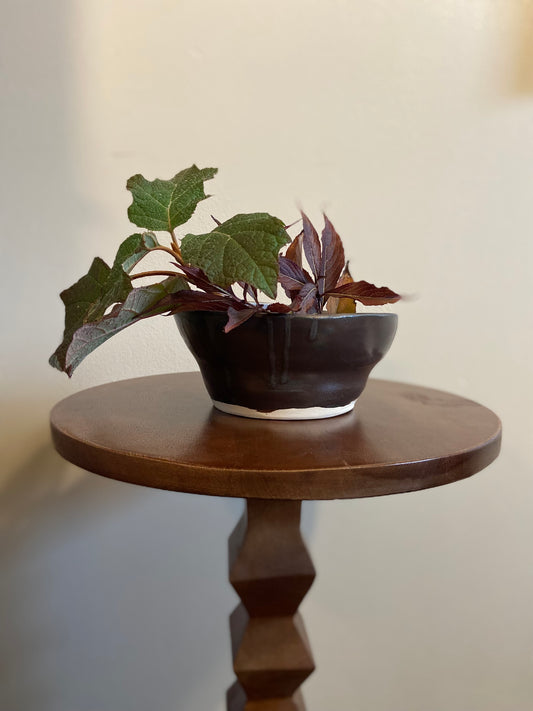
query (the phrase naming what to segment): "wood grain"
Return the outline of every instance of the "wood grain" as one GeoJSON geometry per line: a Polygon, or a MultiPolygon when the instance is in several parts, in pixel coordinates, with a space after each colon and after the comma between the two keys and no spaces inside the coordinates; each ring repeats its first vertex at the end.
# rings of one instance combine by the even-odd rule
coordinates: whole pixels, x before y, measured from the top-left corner
{"type": "Polygon", "coordinates": [[[371,380],[352,413],[327,420],[288,422],[250,420],[214,411],[198,373],[182,373],[119,381],[79,392],[56,405],[51,414],[52,435],[58,452],[66,459],[87,470],[123,481],[157,488],[210,495],[270,499],[340,499],[400,493],[446,484],[472,475],[490,464],[499,453],[502,426],[494,413],[475,402],[437,390],[400,383],[371,380]]]}
{"type": "Polygon", "coordinates": [[[301,501],[247,500],[247,509],[229,540],[230,581],[243,602],[232,613],[230,620],[234,668],[238,681],[227,693],[227,711],[305,711],[299,687],[315,668],[309,643],[298,607],[314,580],[315,570],[300,532],[301,501]]]}

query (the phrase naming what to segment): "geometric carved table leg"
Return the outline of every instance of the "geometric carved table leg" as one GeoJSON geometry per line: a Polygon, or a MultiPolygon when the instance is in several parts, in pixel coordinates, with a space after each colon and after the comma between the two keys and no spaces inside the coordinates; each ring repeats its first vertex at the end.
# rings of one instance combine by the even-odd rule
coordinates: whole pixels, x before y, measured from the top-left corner
{"type": "Polygon", "coordinates": [[[314,669],[312,654],[298,607],[314,580],[315,570],[300,531],[301,501],[247,499],[247,509],[229,539],[230,581],[242,601],[232,614],[230,620],[234,668],[238,680],[229,690],[227,696],[227,711],[306,711],[299,687],[314,669]]]}

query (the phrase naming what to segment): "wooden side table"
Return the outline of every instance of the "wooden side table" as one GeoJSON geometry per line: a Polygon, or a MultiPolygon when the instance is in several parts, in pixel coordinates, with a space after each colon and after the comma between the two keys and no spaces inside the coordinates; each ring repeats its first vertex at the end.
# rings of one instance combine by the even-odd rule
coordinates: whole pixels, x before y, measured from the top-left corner
{"type": "Polygon", "coordinates": [[[300,685],[314,669],[312,654],[298,608],[316,576],[313,564],[300,534],[300,501],[365,497],[408,492],[450,483],[479,472],[498,456],[502,429],[496,414],[473,402],[444,392],[400,383],[370,380],[353,413],[327,420],[290,422],[251,420],[220,413],[213,409],[198,373],[183,373],[120,381],[80,392],[55,405],[50,418],[55,447],[64,458],[85,469],[121,481],[174,491],[247,499],[246,512],[229,538],[230,580],[242,601],[230,619],[234,666],[237,680],[227,693],[227,711],[305,711],[300,685]]]}

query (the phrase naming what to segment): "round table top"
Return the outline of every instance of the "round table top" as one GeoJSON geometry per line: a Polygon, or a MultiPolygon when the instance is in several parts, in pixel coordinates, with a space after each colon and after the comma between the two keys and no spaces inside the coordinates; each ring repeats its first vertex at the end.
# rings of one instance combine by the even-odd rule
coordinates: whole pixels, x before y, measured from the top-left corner
{"type": "Polygon", "coordinates": [[[50,415],[55,448],[66,459],[87,470],[125,482],[174,491],[221,496],[274,499],[341,499],[392,494],[424,489],[463,479],[483,469],[499,455],[501,423],[494,413],[475,402],[437,390],[395,382],[370,379],[353,412],[333,418],[310,421],[273,421],[246,419],[214,410],[198,373],[181,373],[118,381],[76,393],[57,404],[50,415]]]}

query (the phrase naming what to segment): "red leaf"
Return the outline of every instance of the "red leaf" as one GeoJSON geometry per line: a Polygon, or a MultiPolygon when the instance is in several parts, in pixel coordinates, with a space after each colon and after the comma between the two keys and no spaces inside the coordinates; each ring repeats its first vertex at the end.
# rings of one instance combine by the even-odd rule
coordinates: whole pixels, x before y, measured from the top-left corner
{"type": "Polygon", "coordinates": [[[223,332],[228,333],[249,319],[256,313],[261,310],[261,307],[252,307],[237,309],[230,307],[228,310],[228,319],[223,332]]]}
{"type": "Polygon", "coordinates": [[[320,296],[332,289],[336,286],[345,264],[345,255],[342,240],[325,214],[324,213],[325,226],[322,232],[321,240],[322,242],[322,256],[320,274],[320,278],[318,281],[318,290],[320,296]]]}
{"type": "Polygon", "coordinates": [[[293,299],[300,290],[304,284],[313,283],[311,276],[300,266],[286,257],[279,257],[279,282],[289,298],[293,299]]]}
{"type": "Polygon", "coordinates": [[[312,283],[305,283],[302,287],[291,303],[291,310],[296,311],[302,311],[306,313],[318,313],[317,294],[317,287],[312,283]]]}
{"type": "Polygon", "coordinates": [[[171,313],[186,311],[194,311],[198,310],[211,311],[225,311],[229,308],[241,304],[238,300],[218,294],[209,294],[200,291],[186,290],[173,295],[173,303],[171,313]]]}
{"type": "Polygon", "coordinates": [[[339,286],[327,292],[327,296],[344,297],[348,297],[361,302],[366,305],[379,305],[396,302],[402,297],[387,287],[378,287],[365,281],[358,281],[339,286]]]}
{"type": "Polygon", "coordinates": [[[302,267],[302,245],[304,232],[302,231],[295,237],[287,249],[285,255],[286,258],[289,259],[300,267],[302,267]]]}
{"type": "Polygon", "coordinates": [[[243,281],[239,281],[238,284],[243,290],[244,300],[248,295],[256,304],[258,301],[258,292],[257,288],[243,281]]]}
{"type": "Polygon", "coordinates": [[[280,303],[276,302],[268,305],[266,311],[274,313],[291,313],[292,311],[291,307],[285,304],[280,303]]]}
{"type": "Polygon", "coordinates": [[[307,261],[316,281],[320,275],[321,263],[321,249],[318,234],[307,216],[302,211],[303,227],[303,248],[307,261]]]}
{"type": "Polygon", "coordinates": [[[190,283],[208,293],[220,293],[220,287],[213,284],[203,270],[197,267],[194,267],[190,265],[174,263],[184,274],[190,283]]]}

